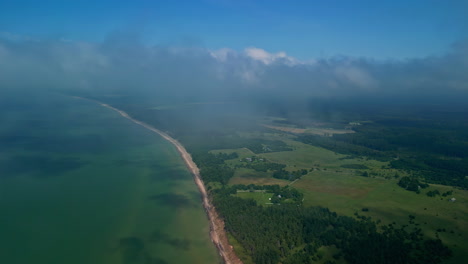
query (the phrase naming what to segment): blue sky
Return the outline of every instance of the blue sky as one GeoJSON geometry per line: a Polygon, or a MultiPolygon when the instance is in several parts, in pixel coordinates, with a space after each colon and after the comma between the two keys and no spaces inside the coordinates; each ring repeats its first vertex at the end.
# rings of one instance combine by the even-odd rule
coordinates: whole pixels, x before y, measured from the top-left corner
{"type": "Polygon", "coordinates": [[[100,42],[113,32],[128,32],[137,33],[142,40],[150,44],[171,45],[195,45],[211,49],[230,48],[236,50],[242,50],[248,47],[257,47],[272,52],[284,51],[289,55],[303,60],[340,55],[364,57],[382,59],[392,58],[397,59],[445,54],[455,42],[468,38],[468,1],[462,0],[333,1],[267,0],[241,0],[141,1],[97,1],[3,0],[0,4],[0,32],[49,39],[63,38],[80,41],[100,42]]]}

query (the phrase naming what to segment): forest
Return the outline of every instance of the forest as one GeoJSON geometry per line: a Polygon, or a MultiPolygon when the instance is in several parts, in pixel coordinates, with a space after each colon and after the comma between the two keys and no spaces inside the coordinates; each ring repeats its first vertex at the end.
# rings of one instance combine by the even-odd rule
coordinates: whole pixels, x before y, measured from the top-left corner
{"type": "Polygon", "coordinates": [[[310,135],[299,136],[297,140],[304,143],[322,147],[338,153],[355,156],[360,156],[382,161],[390,161],[391,168],[407,171],[423,179],[428,183],[432,183],[456,186],[464,189],[468,188],[468,150],[468,124],[455,121],[445,120],[442,125],[439,120],[428,119],[424,120],[411,120],[401,117],[386,118],[380,117],[381,119],[371,123],[367,123],[354,127],[355,133],[334,135],[333,137],[325,137],[310,135]]]}
{"type": "MultiPolygon", "coordinates": [[[[261,264],[276,263],[312,263],[321,259],[318,248],[322,246],[334,246],[341,251],[332,257],[336,260],[343,258],[349,263],[439,263],[444,259],[451,256],[451,251],[438,240],[424,239],[420,228],[410,224],[400,228],[396,228],[392,225],[378,227],[371,218],[357,215],[357,219],[338,215],[325,208],[315,207],[304,207],[297,204],[282,204],[278,206],[264,207],[256,204],[254,200],[238,198],[231,195],[235,192],[235,187],[231,188],[227,187],[213,191],[213,202],[225,220],[226,228],[252,257],[255,263],[261,264]]],[[[334,263],[333,259],[327,263],[334,263]]]]}
{"type": "MultiPolygon", "coordinates": [[[[165,131],[180,141],[192,155],[194,161],[200,169],[201,175],[215,207],[225,222],[225,228],[254,263],[313,263],[319,261],[330,264],[335,262],[360,263],[439,263],[451,256],[451,250],[438,239],[428,239],[414,220],[414,216],[409,215],[408,224],[398,225],[383,225],[380,221],[355,213],[354,217],[340,215],[323,207],[303,206],[303,194],[295,189],[276,186],[242,185],[228,185],[234,174],[236,169],[225,161],[236,160],[236,166],[268,173],[274,178],[292,181],[309,172],[303,169],[291,170],[281,164],[258,159],[253,156],[250,161],[240,160],[237,153],[212,153],[211,150],[247,148],[255,154],[292,150],[285,142],[258,137],[246,137],[239,134],[254,131],[262,133],[271,131],[258,125],[258,119],[240,115],[236,116],[210,110],[210,115],[204,115],[206,108],[203,112],[180,110],[158,110],[127,104],[121,104],[117,106],[136,118],[165,131]],[[255,200],[237,197],[237,191],[248,192],[262,192],[271,195],[271,205],[259,205],[255,200]],[[331,259],[324,259],[318,248],[336,248],[331,259]]],[[[463,131],[463,125],[448,120],[441,126],[437,122],[405,120],[400,115],[399,119],[382,117],[353,128],[357,133],[336,135],[329,137],[310,135],[293,135],[297,141],[331,150],[348,156],[342,159],[357,157],[389,162],[391,168],[407,172],[399,181],[400,186],[410,191],[420,192],[427,183],[437,183],[467,188],[467,182],[467,130],[463,131]],[[455,133],[450,132],[452,128],[457,128],[455,133]]],[[[367,174],[367,166],[360,164],[347,164],[340,167],[346,169],[361,170],[360,174],[367,174]]],[[[292,120],[278,122],[278,124],[296,125],[292,120]]],[[[429,191],[426,196],[438,196],[441,192],[429,191]]],[[[340,120],[342,126],[353,120],[340,120]]],[[[367,212],[369,208],[363,208],[362,212],[367,212]]]]}
{"type": "MultiPolygon", "coordinates": [[[[277,263],[312,263],[321,259],[321,255],[317,251],[320,246],[334,246],[340,250],[328,263],[333,263],[341,258],[352,264],[356,263],[439,263],[444,259],[451,256],[451,251],[438,239],[426,239],[411,217],[408,224],[398,228],[392,225],[386,225],[380,226],[370,218],[356,214],[356,218],[340,216],[325,208],[317,207],[302,207],[302,194],[293,188],[276,186],[238,185],[230,186],[226,184],[234,171],[223,162],[230,158],[237,158],[237,153],[225,154],[198,153],[193,155],[194,160],[201,169],[201,175],[205,183],[220,182],[223,187],[216,189],[211,189],[211,195],[214,205],[225,221],[226,230],[237,240],[253,259],[254,263],[262,264],[277,263]],[[262,190],[272,194],[271,202],[278,205],[266,207],[257,204],[254,200],[235,197],[237,190],[262,190]]],[[[415,187],[419,192],[417,185],[407,177],[402,179],[402,185],[410,190],[415,187]]]]}

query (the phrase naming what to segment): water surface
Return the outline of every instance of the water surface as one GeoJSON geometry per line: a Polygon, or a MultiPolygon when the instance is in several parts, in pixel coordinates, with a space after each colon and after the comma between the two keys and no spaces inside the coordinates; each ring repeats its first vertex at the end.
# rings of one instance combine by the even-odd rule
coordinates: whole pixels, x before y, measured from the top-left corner
{"type": "Polygon", "coordinates": [[[209,227],[196,186],[174,147],[159,136],[122,117],[117,113],[94,103],[58,95],[27,96],[0,98],[0,263],[20,264],[27,263],[68,264],[169,263],[218,263],[218,257],[209,237],[209,227]]]}

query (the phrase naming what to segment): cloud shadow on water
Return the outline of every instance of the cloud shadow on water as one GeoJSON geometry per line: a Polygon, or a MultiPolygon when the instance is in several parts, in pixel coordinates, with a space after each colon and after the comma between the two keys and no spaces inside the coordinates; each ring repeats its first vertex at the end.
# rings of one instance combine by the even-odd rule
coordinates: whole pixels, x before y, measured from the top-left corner
{"type": "Polygon", "coordinates": [[[187,197],[188,196],[177,194],[168,193],[164,194],[158,194],[149,196],[148,199],[157,202],[162,205],[165,205],[173,207],[194,207],[194,204],[192,200],[187,197]]]}
{"type": "Polygon", "coordinates": [[[43,177],[49,177],[58,176],[66,172],[77,169],[78,169],[86,164],[81,159],[69,157],[55,158],[44,156],[33,156],[19,155],[17,156],[11,157],[6,160],[0,162],[0,171],[1,175],[17,175],[25,173],[34,173],[33,175],[38,178],[43,177]]]}
{"type": "Polygon", "coordinates": [[[151,255],[147,249],[143,240],[137,237],[126,237],[120,239],[118,248],[122,255],[123,263],[128,264],[167,264],[168,262],[160,258],[155,257],[151,256],[151,255]]]}
{"type": "Polygon", "coordinates": [[[191,246],[191,244],[190,240],[186,239],[182,239],[173,237],[165,233],[163,233],[159,231],[154,231],[151,235],[149,241],[149,242],[154,243],[164,243],[168,244],[173,247],[174,247],[179,250],[189,250],[191,246]]]}

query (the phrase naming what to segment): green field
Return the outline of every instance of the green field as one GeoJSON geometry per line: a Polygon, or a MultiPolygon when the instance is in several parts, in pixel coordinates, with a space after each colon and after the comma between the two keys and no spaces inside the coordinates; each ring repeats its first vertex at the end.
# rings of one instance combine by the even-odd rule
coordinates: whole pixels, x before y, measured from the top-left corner
{"type": "Polygon", "coordinates": [[[285,180],[277,179],[271,177],[271,173],[265,172],[257,172],[251,169],[243,168],[238,168],[235,172],[234,176],[230,179],[229,184],[233,185],[236,184],[242,184],[249,185],[247,184],[266,185],[273,185],[277,184],[283,186],[289,184],[289,182],[285,180]]]}
{"type": "MultiPolygon", "coordinates": [[[[333,169],[344,170],[340,165],[351,164],[362,164],[376,169],[386,165],[387,163],[374,160],[358,159],[345,159],[346,155],[339,154],[322,148],[309,145],[289,139],[282,139],[282,140],[294,149],[294,151],[278,152],[267,153],[263,155],[270,161],[284,164],[299,169],[309,169],[315,167],[323,169],[333,169]]],[[[281,137],[277,138],[281,139],[281,137]]]]}
{"type": "MultiPolygon", "coordinates": [[[[286,170],[293,171],[299,169],[307,169],[309,173],[293,183],[271,177],[271,172],[260,172],[245,168],[237,168],[229,184],[252,184],[263,185],[276,184],[283,185],[290,184],[304,193],[304,205],[327,207],[331,210],[343,215],[353,216],[356,212],[361,215],[369,216],[383,224],[395,223],[399,225],[409,224],[409,214],[415,217],[414,224],[407,228],[420,227],[428,238],[439,238],[452,249],[454,256],[446,263],[461,263],[468,257],[466,251],[468,244],[467,240],[468,234],[468,192],[448,186],[434,185],[422,190],[420,194],[402,189],[397,185],[398,179],[394,175],[405,176],[405,172],[387,168],[389,163],[363,158],[351,158],[322,148],[304,144],[291,139],[290,135],[268,134],[269,139],[282,140],[295,150],[290,151],[255,154],[246,148],[211,151],[215,153],[223,152],[227,153],[238,152],[239,159],[225,161],[233,167],[242,163],[244,158],[255,156],[268,161],[287,165],[286,170]],[[449,197],[427,197],[426,191],[437,189],[442,193],[447,191],[454,190],[453,194],[449,197]],[[364,165],[368,168],[363,170],[350,169],[341,167],[352,164],[359,164],[364,165]],[[369,177],[360,176],[364,170],[368,173],[369,177]],[[455,203],[447,200],[452,197],[456,197],[455,203]]],[[[253,199],[259,204],[265,205],[272,194],[258,192],[240,192],[236,196],[253,199]]],[[[257,133],[243,135],[248,137],[263,136],[257,133]]],[[[329,254],[329,249],[323,248],[323,254],[329,254]]]]}
{"type": "Polygon", "coordinates": [[[270,205],[271,203],[270,198],[272,197],[272,193],[263,192],[259,191],[255,192],[243,191],[245,192],[238,191],[236,195],[237,196],[246,199],[252,199],[256,201],[258,205],[270,205]]]}
{"type": "MultiPolygon", "coordinates": [[[[313,172],[292,185],[305,194],[304,204],[308,206],[323,206],[344,215],[352,215],[356,212],[362,215],[370,216],[376,220],[381,220],[383,224],[389,224],[395,222],[400,225],[408,224],[409,215],[415,216],[415,221],[428,237],[436,238],[436,229],[446,229],[446,232],[437,233],[441,240],[454,251],[454,257],[450,263],[461,263],[460,260],[466,257],[468,221],[468,209],[466,205],[468,201],[468,191],[455,190],[452,196],[456,198],[457,202],[449,202],[447,197],[443,198],[437,197],[429,197],[424,194],[427,190],[417,194],[403,189],[396,185],[396,180],[388,180],[380,178],[368,178],[341,173],[331,172],[313,172]],[[368,212],[363,212],[362,208],[367,208],[368,212]]],[[[454,189],[447,186],[430,186],[428,190],[436,188],[443,192],[454,189]]]]}

